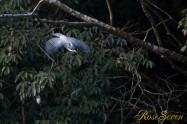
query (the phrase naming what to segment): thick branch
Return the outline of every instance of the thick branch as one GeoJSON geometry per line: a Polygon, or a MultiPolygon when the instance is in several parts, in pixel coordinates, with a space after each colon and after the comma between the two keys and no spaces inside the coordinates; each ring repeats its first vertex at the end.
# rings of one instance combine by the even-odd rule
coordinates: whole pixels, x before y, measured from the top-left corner
{"type": "Polygon", "coordinates": [[[184,64],[187,63],[187,57],[170,50],[166,49],[162,47],[159,47],[148,42],[145,42],[141,40],[129,35],[129,34],[111,26],[95,19],[93,18],[76,11],[64,4],[59,1],[52,3],[71,15],[76,17],[84,21],[89,22],[93,22],[97,24],[95,25],[115,35],[123,38],[127,40],[128,43],[138,46],[146,48],[155,53],[161,55],[163,55],[175,60],[184,64]]]}
{"type": "MultiPolygon", "coordinates": [[[[187,57],[170,50],[162,47],[159,47],[148,42],[146,42],[142,40],[136,38],[121,30],[104,23],[98,20],[83,14],[79,12],[74,10],[58,0],[53,0],[52,2],[48,0],[41,0],[35,8],[32,13],[32,14],[38,11],[41,6],[41,5],[43,2],[47,2],[52,4],[58,7],[69,14],[82,20],[86,22],[85,23],[84,25],[96,26],[113,34],[119,37],[126,39],[127,42],[133,45],[135,45],[141,47],[146,48],[151,51],[161,56],[165,56],[176,61],[186,65],[187,61],[187,57]]],[[[74,22],[70,24],[74,25],[76,23],[74,22]]],[[[63,23],[65,24],[64,21],[63,23]]]]}
{"type": "Polygon", "coordinates": [[[184,69],[178,66],[171,60],[166,57],[163,57],[165,61],[171,65],[173,69],[179,72],[185,76],[187,76],[187,71],[184,69]]]}

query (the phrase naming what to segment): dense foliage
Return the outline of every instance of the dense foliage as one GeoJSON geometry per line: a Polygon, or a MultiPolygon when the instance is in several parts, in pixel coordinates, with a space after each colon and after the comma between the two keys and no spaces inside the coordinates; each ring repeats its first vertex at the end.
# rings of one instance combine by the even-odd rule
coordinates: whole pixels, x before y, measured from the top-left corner
{"type": "MultiPolygon", "coordinates": [[[[124,113],[124,117],[130,111],[134,109],[131,103],[138,104],[134,100],[139,99],[146,103],[148,103],[154,99],[150,98],[146,98],[147,94],[142,98],[138,98],[141,93],[141,88],[147,87],[147,83],[145,86],[139,83],[145,82],[156,83],[143,80],[138,70],[147,71],[151,71],[152,68],[155,68],[155,63],[150,58],[146,49],[128,46],[125,40],[108,33],[96,27],[79,27],[75,28],[62,25],[56,25],[44,24],[34,20],[34,18],[25,18],[1,18],[0,21],[0,102],[0,123],[8,123],[12,124],[17,123],[61,123],[66,124],[73,123],[96,124],[105,123],[110,120],[114,122],[124,122],[119,120],[124,113]],[[51,36],[52,28],[57,32],[61,32],[66,35],[85,41],[91,49],[91,53],[87,54],[79,53],[72,53],[64,50],[60,50],[55,54],[49,56],[45,54],[44,47],[45,43],[51,36]],[[113,100],[124,96],[123,101],[133,100],[126,103],[113,100]],[[122,114],[119,112],[113,114],[113,109],[123,109],[122,114]],[[41,102],[36,103],[38,98],[41,102]]],[[[7,13],[26,13],[32,11],[37,2],[28,0],[0,0],[0,14],[7,13]]],[[[44,13],[49,10],[47,8],[42,11],[44,17],[51,17],[54,12],[44,13]]],[[[72,1],[74,6],[78,5],[85,6],[80,1],[72,1]]],[[[56,14],[54,18],[62,17],[61,14],[56,14]]],[[[64,14],[64,18],[69,17],[68,15],[64,14]]],[[[141,105],[137,107],[144,107],[147,105],[141,105]]],[[[67,4],[71,4],[68,0],[67,4]]],[[[46,4],[45,7],[50,7],[46,4]]],[[[151,104],[155,105],[156,103],[151,104]]]]}
{"type": "MultiPolygon", "coordinates": [[[[187,34],[187,9],[183,9],[181,12],[182,17],[183,17],[179,22],[179,23],[178,27],[182,28],[182,31],[185,37],[187,34]]],[[[181,48],[181,52],[187,52],[187,44],[186,44],[181,48]]]]}

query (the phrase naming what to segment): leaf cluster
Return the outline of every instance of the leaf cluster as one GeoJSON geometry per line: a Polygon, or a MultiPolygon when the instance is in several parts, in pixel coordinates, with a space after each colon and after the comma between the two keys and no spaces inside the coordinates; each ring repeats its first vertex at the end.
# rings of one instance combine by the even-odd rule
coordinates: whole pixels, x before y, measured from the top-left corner
{"type": "MultiPolygon", "coordinates": [[[[147,51],[143,49],[137,48],[130,49],[127,46],[126,40],[114,36],[95,27],[87,28],[73,28],[64,26],[54,27],[57,31],[69,36],[85,41],[91,49],[91,53],[89,54],[78,53],[78,54],[67,52],[69,51],[60,50],[49,58],[45,53],[43,49],[46,41],[51,37],[50,26],[48,25],[36,23],[30,18],[28,19],[24,18],[22,19],[10,19],[0,20],[0,72],[0,101],[1,115],[0,122],[5,123],[20,123],[23,119],[23,114],[25,114],[27,122],[34,123],[102,123],[106,123],[108,118],[108,109],[112,106],[112,101],[110,98],[111,93],[110,88],[117,82],[125,83],[126,80],[117,79],[113,80],[114,77],[119,76],[125,76],[128,78],[132,78],[132,76],[140,66],[147,68],[154,68],[154,63],[150,60],[149,60],[147,51]],[[38,105],[36,101],[37,96],[40,96],[41,101],[38,105]],[[22,108],[24,106],[25,113],[23,113],[22,108]],[[52,57],[54,61],[50,61],[52,57]]],[[[8,5],[0,8],[1,12],[13,12],[12,8],[15,8],[14,12],[29,11],[26,8],[33,4],[30,0],[25,1],[21,0],[13,1],[9,2],[3,1],[0,2],[1,5],[8,5]]]]}

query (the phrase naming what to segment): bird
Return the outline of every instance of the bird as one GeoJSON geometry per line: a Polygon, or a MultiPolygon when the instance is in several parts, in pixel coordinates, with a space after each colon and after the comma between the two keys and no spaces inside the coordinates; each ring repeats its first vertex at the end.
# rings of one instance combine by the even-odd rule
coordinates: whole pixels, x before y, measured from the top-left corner
{"type": "Polygon", "coordinates": [[[53,33],[52,36],[56,36],[55,37],[48,40],[45,45],[45,49],[46,53],[51,54],[56,52],[61,48],[66,48],[68,51],[76,53],[78,52],[89,53],[90,51],[90,49],[87,44],[82,41],[75,38],[66,36],[60,33],[53,33]]]}

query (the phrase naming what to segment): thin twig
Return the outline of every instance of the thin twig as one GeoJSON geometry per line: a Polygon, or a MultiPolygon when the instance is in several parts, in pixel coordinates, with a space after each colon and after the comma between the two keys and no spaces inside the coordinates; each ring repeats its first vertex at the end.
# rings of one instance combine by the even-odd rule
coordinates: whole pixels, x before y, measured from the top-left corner
{"type": "Polygon", "coordinates": [[[38,46],[46,55],[53,63],[54,61],[55,60],[51,58],[45,51],[46,50],[42,50],[44,49],[38,44],[37,43],[38,46]]]}
{"type": "Polygon", "coordinates": [[[110,19],[110,26],[113,26],[113,17],[111,5],[109,0],[106,0],[107,5],[109,13],[110,19]]]}
{"type": "Polygon", "coordinates": [[[62,20],[55,20],[45,19],[37,18],[40,22],[44,23],[53,24],[60,24],[70,26],[75,26],[73,27],[77,26],[75,27],[80,26],[83,27],[81,26],[88,27],[97,26],[97,24],[93,22],[69,22],[62,20]]]}
{"type": "Polygon", "coordinates": [[[148,10],[146,9],[144,0],[140,0],[140,3],[142,7],[143,11],[147,17],[152,26],[155,36],[157,40],[159,46],[162,46],[162,42],[160,36],[156,27],[156,26],[155,22],[153,18],[149,12],[150,11],[146,11],[148,10]]]}
{"type": "Polygon", "coordinates": [[[40,0],[31,13],[32,14],[38,13],[38,12],[40,8],[44,2],[46,0],[40,0]]]}
{"type": "Polygon", "coordinates": [[[28,13],[24,14],[1,14],[0,17],[1,18],[16,17],[31,17],[32,15],[32,13],[28,13]]]}
{"type": "Polygon", "coordinates": [[[122,103],[126,103],[131,106],[136,107],[134,108],[140,109],[140,107],[136,106],[133,105],[135,104],[130,103],[120,99],[118,99],[114,97],[110,97],[111,99],[122,103]]]}
{"type": "Polygon", "coordinates": [[[168,15],[170,14],[168,13],[159,7],[154,4],[150,2],[148,1],[150,0],[146,0],[147,2],[153,6],[160,11],[164,13],[172,20],[173,20],[172,16],[168,15]]]}
{"type": "Polygon", "coordinates": [[[165,28],[167,32],[167,35],[172,36],[170,37],[174,39],[174,41],[176,41],[179,45],[180,47],[184,46],[182,44],[177,37],[172,34],[169,28],[166,23],[167,22],[163,20],[165,19],[154,9],[148,4],[151,2],[146,3],[145,1],[145,4],[149,9],[151,11],[160,19],[165,28]]]}
{"type": "Polygon", "coordinates": [[[21,110],[22,116],[22,120],[23,124],[26,124],[25,118],[25,114],[24,105],[22,103],[21,110]]]}

